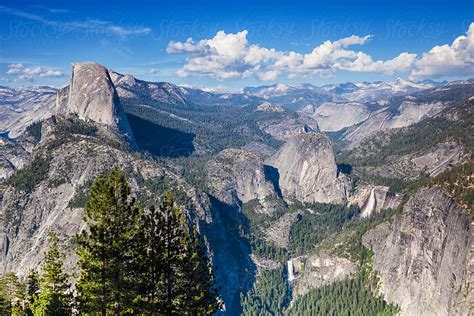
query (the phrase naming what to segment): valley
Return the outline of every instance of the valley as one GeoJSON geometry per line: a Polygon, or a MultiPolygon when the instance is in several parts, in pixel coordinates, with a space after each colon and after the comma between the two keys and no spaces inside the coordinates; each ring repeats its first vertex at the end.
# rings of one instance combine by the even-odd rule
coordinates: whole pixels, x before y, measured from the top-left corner
{"type": "Polygon", "coordinates": [[[467,315],[474,312],[473,263],[474,176],[473,171],[474,79],[447,82],[395,80],[388,82],[361,82],[316,86],[311,84],[247,87],[238,92],[211,92],[164,82],[150,82],[116,72],[95,62],[73,64],[70,84],[64,88],[41,87],[20,88],[0,87],[0,267],[3,273],[14,272],[21,278],[40,264],[49,245],[48,234],[51,230],[57,235],[59,248],[65,252],[64,268],[73,273],[77,260],[75,235],[84,230],[84,210],[93,180],[115,166],[122,170],[131,187],[132,195],[145,207],[157,204],[166,192],[171,191],[178,205],[204,238],[224,306],[219,313],[234,315],[318,315],[327,313],[366,315],[467,315]]]}

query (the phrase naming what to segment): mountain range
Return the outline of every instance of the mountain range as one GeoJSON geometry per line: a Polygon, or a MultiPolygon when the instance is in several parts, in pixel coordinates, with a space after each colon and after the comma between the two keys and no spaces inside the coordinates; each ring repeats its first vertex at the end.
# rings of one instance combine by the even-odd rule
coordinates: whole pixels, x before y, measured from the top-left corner
{"type": "Polygon", "coordinates": [[[146,207],[168,190],[173,190],[177,201],[206,238],[225,307],[222,312],[232,315],[258,313],[297,315],[309,311],[306,301],[315,297],[323,287],[328,293],[349,280],[367,280],[358,288],[352,283],[350,290],[366,291],[374,303],[378,299],[388,306],[394,306],[404,315],[466,315],[474,312],[473,275],[473,171],[474,79],[449,82],[413,82],[399,78],[391,82],[343,83],[319,87],[309,84],[248,87],[239,92],[208,91],[161,82],[149,82],[115,72],[93,62],[73,64],[70,84],[63,88],[40,87],[20,88],[0,87],[0,219],[0,266],[4,272],[14,271],[23,276],[40,262],[48,246],[47,231],[55,231],[66,254],[65,267],[72,270],[76,261],[74,236],[83,229],[83,209],[92,180],[115,165],[124,170],[135,193],[146,207]]]}

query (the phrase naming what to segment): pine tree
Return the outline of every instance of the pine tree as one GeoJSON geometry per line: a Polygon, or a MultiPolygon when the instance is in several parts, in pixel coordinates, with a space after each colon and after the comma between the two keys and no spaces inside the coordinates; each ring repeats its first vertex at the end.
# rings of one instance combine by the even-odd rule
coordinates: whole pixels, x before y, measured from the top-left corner
{"type": "Polygon", "coordinates": [[[141,313],[156,315],[161,311],[165,309],[162,298],[163,294],[162,281],[165,266],[163,258],[165,245],[162,226],[165,221],[162,213],[156,210],[152,205],[147,213],[142,213],[139,221],[140,229],[135,236],[135,251],[132,263],[133,269],[136,273],[135,283],[136,295],[134,303],[136,312],[141,313]]]}
{"type": "Polygon", "coordinates": [[[80,277],[77,287],[79,292],[80,306],[81,311],[93,314],[122,314],[130,311],[134,293],[130,270],[130,265],[132,261],[132,251],[134,236],[136,232],[137,219],[140,213],[139,205],[131,195],[131,190],[123,175],[118,168],[114,166],[107,176],[99,176],[92,185],[88,201],[85,207],[85,215],[84,219],[89,227],[78,238],[79,265],[81,270],[80,277]]]}
{"type": "Polygon", "coordinates": [[[162,236],[164,242],[163,261],[164,272],[162,276],[163,286],[163,300],[164,304],[162,312],[167,315],[177,315],[183,312],[181,304],[184,300],[186,290],[179,286],[182,284],[181,280],[186,252],[186,242],[188,241],[189,235],[187,228],[186,218],[180,208],[175,207],[173,197],[171,193],[166,193],[159,208],[161,213],[164,216],[162,236]]]}
{"type": "Polygon", "coordinates": [[[212,275],[211,264],[208,258],[197,228],[189,225],[183,211],[174,205],[173,197],[171,193],[166,193],[159,208],[164,220],[163,224],[160,228],[165,230],[159,234],[164,241],[164,254],[163,258],[164,266],[164,301],[167,303],[163,312],[169,315],[177,314],[184,315],[209,315],[215,312],[220,306],[218,299],[218,295],[215,285],[215,281],[212,275]]]}
{"type": "Polygon", "coordinates": [[[24,315],[25,311],[24,307],[25,303],[25,297],[24,284],[18,279],[17,275],[13,272],[7,272],[4,277],[0,279],[0,292],[2,299],[3,307],[2,313],[5,315],[24,315]]]}
{"type": "Polygon", "coordinates": [[[131,196],[130,188],[118,168],[113,168],[107,176],[99,176],[93,183],[85,209],[85,221],[89,227],[78,238],[79,245],[78,250],[80,271],[80,277],[77,287],[79,295],[79,312],[89,314],[103,314],[195,315],[212,314],[219,306],[210,264],[197,230],[190,230],[185,214],[180,208],[176,207],[171,193],[165,194],[158,208],[152,207],[146,213],[131,196]]]}
{"type": "MultiPolygon", "coordinates": [[[[58,249],[58,238],[54,233],[50,233],[50,244],[42,265],[42,273],[39,279],[39,297],[34,300],[32,311],[36,315],[55,315],[59,316],[64,315],[70,315],[72,312],[72,295],[70,291],[70,285],[68,281],[68,275],[62,271],[63,264],[61,255],[58,249]]],[[[31,296],[35,297],[34,288],[29,290],[31,296]]],[[[34,280],[31,280],[32,286],[34,287],[34,280]]]]}
{"type": "Polygon", "coordinates": [[[190,315],[212,315],[217,309],[221,307],[221,303],[218,299],[218,291],[215,285],[215,280],[212,273],[212,268],[211,264],[196,226],[191,228],[187,244],[188,249],[185,262],[184,287],[186,297],[184,305],[190,315]]]}
{"type": "Polygon", "coordinates": [[[26,299],[27,305],[26,314],[29,315],[33,315],[33,307],[35,303],[38,299],[39,297],[39,276],[37,271],[33,270],[29,270],[26,287],[26,299]]]}

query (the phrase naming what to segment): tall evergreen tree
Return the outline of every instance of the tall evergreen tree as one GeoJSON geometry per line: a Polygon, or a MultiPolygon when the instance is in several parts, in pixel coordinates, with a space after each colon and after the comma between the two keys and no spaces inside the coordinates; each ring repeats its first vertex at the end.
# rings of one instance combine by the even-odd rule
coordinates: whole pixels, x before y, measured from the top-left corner
{"type": "Polygon", "coordinates": [[[212,315],[217,309],[222,306],[218,298],[218,292],[212,272],[212,266],[207,254],[203,241],[195,225],[190,230],[189,238],[187,244],[187,255],[185,261],[183,278],[184,292],[186,296],[185,303],[185,309],[189,315],[212,315]]]}
{"type": "Polygon", "coordinates": [[[184,289],[180,287],[183,274],[184,261],[186,258],[186,244],[189,238],[189,234],[185,216],[181,209],[175,206],[172,194],[168,192],[164,197],[162,202],[159,207],[160,212],[164,216],[162,236],[164,243],[163,259],[164,271],[162,275],[163,294],[164,307],[163,312],[167,315],[177,315],[183,312],[182,308],[182,304],[185,298],[184,289]]]}
{"type": "Polygon", "coordinates": [[[79,309],[81,313],[92,314],[103,314],[195,315],[212,314],[219,306],[209,261],[197,230],[191,230],[184,212],[180,208],[176,207],[171,193],[165,194],[158,208],[152,207],[145,213],[131,196],[130,188],[123,175],[116,167],[106,176],[99,176],[92,186],[85,209],[85,221],[89,226],[78,238],[79,243],[78,252],[81,272],[77,287],[79,295],[79,309]]]}
{"type": "MultiPolygon", "coordinates": [[[[32,310],[35,315],[55,315],[59,316],[72,314],[72,295],[70,291],[70,285],[68,281],[68,275],[62,271],[62,265],[63,267],[62,257],[58,249],[58,238],[54,233],[50,233],[50,244],[42,265],[42,273],[39,279],[39,297],[34,299],[33,307],[32,310]]],[[[31,288],[28,294],[35,297],[34,288],[31,288]]],[[[34,280],[31,280],[33,287],[34,287],[34,280]]]]}
{"type": "Polygon", "coordinates": [[[140,228],[135,236],[134,247],[135,252],[133,257],[132,266],[136,276],[135,281],[135,285],[136,295],[134,303],[136,312],[148,314],[156,315],[165,309],[163,299],[162,278],[165,267],[163,258],[165,245],[162,226],[165,221],[162,213],[157,210],[154,206],[151,206],[148,212],[141,213],[139,221],[140,228]]]}
{"type": "Polygon", "coordinates": [[[23,283],[18,279],[17,275],[13,272],[7,272],[4,277],[0,278],[0,295],[2,298],[3,307],[2,313],[5,315],[24,315],[25,311],[24,307],[25,303],[25,288],[23,283]]]}
{"type": "Polygon", "coordinates": [[[35,270],[29,270],[26,286],[26,297],[27,305],[26,314],[29,315],[33,315],[33,310],[35,302],[38,300],[39,296],[39,276],[37,271],[35,270]]]}
{"type": "Polygon", "coordinates": [[[143,272],[140,279],[145,282],[141,288],[145,290],[140,297],[145,298],[144,307],[141,311],[145,313],[165,315],[204,315],[214,313],[219,306],[218,297],[211,271],[210,262],[202,245],[202,241],[196,228],[190,228],[184,212],[180,208],[176,207],[171,193],[166,193],[163,198],[158,210],[153,207],[145,214],[142,226],[142,243],[144,251],[139,257],[144,258],[138,261],[142,264],[139,270],[143,272]]]}
{"type": "Polygon", "coordinates": [[[86,203],[84,220],[88,225],[88,230],[83,231],[78,240],[79,244],[78,251],[81,272],[77,287],[79,292],[80,304],[80,309],[90,314],[122,314],[128,312],[132,301],[134,292],[130,283],[130,266],[132,255],[131,249],[136,231],[137,218],[140,212],[139,204],[131,196],[130,188],[123,175],[118,168],[114,167],[107,176],[99,176],[92,185],[88,202],[86,203]]]}

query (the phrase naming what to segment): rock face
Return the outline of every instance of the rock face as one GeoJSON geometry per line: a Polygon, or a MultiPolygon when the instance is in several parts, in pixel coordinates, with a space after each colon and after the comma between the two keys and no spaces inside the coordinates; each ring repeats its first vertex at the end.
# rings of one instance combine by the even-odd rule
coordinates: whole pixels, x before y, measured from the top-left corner
{"type": "Polygon", "coordinates": [[[449,169],[453,166],[459,165],[468,161],[469,161],[469,155],[467,150],[461,146],[455,143],[440,143],[434,148],[429,152],[425,154],[411,159],[411,161],[415,166],[414,170],[427,170],[427,173],[431,176],[435,176],[449,169]]]}
{"type": "Polygon", "coordinates": [[[389,187],[383,186],[364,185],[359,187],[355,193],[356,194],[351,195],[350,204],[357,204],[361,210],[360,213],[360,217],[367,217],[375,213],[379,213],[383,210],[397,208],[403,199],[403,195],[398,193],[393,193],[389,192],[389,187]]]}
{"type": "MultiPolygon", "coordinates": [[[[390,108],[385,108],[371,113],[370,117],[365,120],[359,125],[355,125],[348,129],[344,137],[345,140],[352,142],[350,147],[353,147],[360,143],[366,137],[373,134],[378,131],[404,127],[418,122],[425,118],[433,116],[441,111],[448,105],[441,102],[425,103],[415,103],[410,100],[406,100],[401,103],[397,110],[399,112],[395,116],[390,110],[390,108]]],[[[410,96],[405,97],[409,98],[410,96]]]]}
{"type": "Polygon", "coordinates": [[[228,204],[232,204],[239,201],[244,203],[257,198],[261,200],[268,196],[276,196],[275,184],[271,181],[270,176],[263,163],[263,160],[256,155],[247,151],[235,149],[226,149],[218,154],[216,158],[212,159],[207,165],[208,183],[211,184],[216,192],[216,196],[219,200],[228,204]]]}
{"type": "Polygon", "coordinates": [[[282,193],[285,198],[293,198],[305,202],[342,203],[346,200],[346,191],[347,181],[344,175],[338,172],[331,143],[325,135],[315,132],[305,132],[291,138],[281,147],[279,151],[269,158],[268,163],[277,169],[279,174],[279,185],[282,193]]]}
{"type": "Polygon", "coordinates": [[[17,170],[21,169],[25,165],[30,162],[29,153],[20,145],[14,142],[4,138],[0,137],[0,180],[8,178],[11,175],[17,170]]]}
{"type": "Polygon", "coordinates": [[[114,130],[117,130],[133,139],[133,134],[129,125],[126,115],[121,106],[119,98],[109,74],[108,70],[104,66],[90,62],[73,64],[71,80],[68,91],[63,89],[58,94],[56,104],[56,113],[59,115],[77,115],[80,120],[97,122],[104,125],[114,130]],[[67,92],[67,102],[65,96],[67,92]]]}
{"type": "Polygon", "coordinates": [[[306,107],[301,110],[304,113],[311,115],[318,123],[322,131],[337,131],[349,126],[357,124],[369,118],[370,112],[365,104],[356,102],[337,103],[335,102],[325,102],[315,109],[311,106],[306,107]]]}
{"type": "Polygon", "coordinates": [[[472,286],[474,269],[472,244],[474,236],[469,217],[447,196],[437,187],[419,190],[407,203],[401,216],[390,223],[386,222],[363,235],[363,244],[374,251],[373,267],[378,273],[380,277],[380,292],[388,302],[399,304],[404,315],[465,315],[472,314],[472,303],[473,299],[472,286]]]}
{"type": "Polygon", "coordinates": [[[0,86],[0,133],[8,133],[8,137],[12,138],[16,138],[24,132],[27,127],[33,123],[50,117],[54,114],[55,98],[57,89],[50,87],[32,87],[26,88],[22,87],[14,88],[4,87],[0,86]]]}
{"type": "Polygon", "coordinates": [[[303,132],[314,131],[319,131],[319,127],[317,123],[313,118],[302,115],[295,117],[291,115],[287,115],[287,116],[281,119],[262,121],[258,122],[259,128],[264,132],[279,140],[285,141],[294,136],[299,134],[303,132]]]}
{"type": "Polygon", "coordinates": [[[300,296],[305,294],[314,288],[318,288],[324,285],[348,278],[354,275],[358,270],[357,265],[347,259],[331,256],[324,253],[311,256],[306,258],[302,257],[292,259],[296,277],[293,286],[293,296],[300,296]]]}
{"type": "Polygon", "coordinates": [[[266,229],[264,233],[266,240],[272,242],[276,245],[281,248],[288,248],[289,243],[291,226],[298,221],[301,216],[302,212],[298,211],[299,212],[290,212],[286,213],[282,216],[276,222],[266,229]]]}
{"type": "Polygon", "coordinates": [[[413,178],[424,172],[432,176],[436,176],[441,173],[450,169],[454,166],[460,165],[469,161],[470,157],[469,151],[462,145],[454,142],[446,142],[437,144],[431,148],[420,152],[412,153],[402,156],[392,156],[390,165],[384,164],[378,166],[364,169],[368,173],[374,174],[386,178],[413,178]]]}

